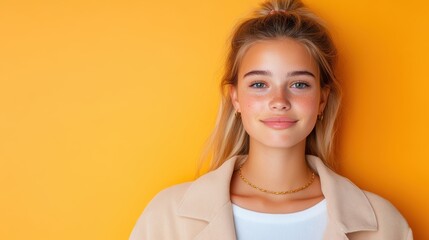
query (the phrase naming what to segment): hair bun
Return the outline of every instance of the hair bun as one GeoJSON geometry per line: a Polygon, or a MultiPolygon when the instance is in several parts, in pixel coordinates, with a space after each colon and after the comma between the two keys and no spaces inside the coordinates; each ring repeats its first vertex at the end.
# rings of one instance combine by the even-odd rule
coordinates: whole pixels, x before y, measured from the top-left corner
{"type": "Polygon", "coordinates": [[[269,15],[278,14],[276,13],[283,14],[293,12],[298,10],[304,8],[304,4],[299,0],[268,0],[263,3],[260,6],[255,12],[256,17],[260,17],[269,15]]]}

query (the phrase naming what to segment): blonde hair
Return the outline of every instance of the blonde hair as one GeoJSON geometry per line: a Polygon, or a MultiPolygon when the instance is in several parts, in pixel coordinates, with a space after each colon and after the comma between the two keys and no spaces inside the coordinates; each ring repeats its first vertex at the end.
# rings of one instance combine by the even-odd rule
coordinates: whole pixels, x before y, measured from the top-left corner
{"type": "Polygon", "coordinates": [[[324,161],[327,166],[333,168],[333,143],[335,132],[336,120],[341,98],[340,88],[334,73],[334,67],[337,57],[337,52],[329,33],[323,22],[315,15],[299,0],[271,0],[265,2],[255,11],[254,16],[241,22],[234,31],[231,37],[230,47],[226,61],[225,72],[220,87],[222,97],[214,130],[207,142],[201,157],[201,165],[211,157],[209,170],[215,170],[228,159],[236,155],[248,154],[249,148],[249,137],[242,124],[241,119],[236,117],[230,96],[230,85],[236,86],[239,66],[241,59],[248,48],[256,41],[285,38],[290,38],[304,44],[319,66],[321,87],[330,87],[330,93],[325,107],[323,121],[319,120],[306,140],[306,154],[316,155],[324,161]]]}

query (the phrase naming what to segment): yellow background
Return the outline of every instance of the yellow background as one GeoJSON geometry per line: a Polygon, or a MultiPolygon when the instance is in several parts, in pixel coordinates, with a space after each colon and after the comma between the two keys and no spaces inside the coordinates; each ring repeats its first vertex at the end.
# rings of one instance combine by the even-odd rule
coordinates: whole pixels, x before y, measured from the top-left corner
{"type": "MultiPolygon", "coordinates": [[[[192,179],[196,170],[196,162],[204,142],[213,126],[219,99],[218,84],[221,73],[227,38],[234,25],[261,1],[236,0],[203,1],[199,0],[127,1],[112,0],[108,1],[11,1],[1,0],[0,8],[0,239],[105,239],[127,239],[136,220],[150,199],[163,188],[192,179]]],[[[344,88],[344,101],[339,139],[340,172],[361,187],[389,199],[405,216],[414,230],[416,239],[429,239],[427,228],[429,212],[429,179],[427,157],[429,129],[429,82],[428,78],[429,32],[428,20],[429,4],[425,1],[307,0],[308,5],[327,21],[334,36],[341,55],[338,74],[344,88]]]]}

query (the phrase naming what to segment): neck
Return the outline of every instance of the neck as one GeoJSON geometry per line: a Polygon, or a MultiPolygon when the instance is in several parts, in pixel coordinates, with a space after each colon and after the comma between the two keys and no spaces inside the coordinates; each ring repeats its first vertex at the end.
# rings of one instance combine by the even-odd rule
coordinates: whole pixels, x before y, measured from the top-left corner
{"type": "Polygon", "coordinates": [[[291,148],[274,148],[268,147],[251,140],[248,157],[242,169],[243,175],[256,185],[263,188],[274,191],[282,191],[296,188],[301,186],[308,182],[311,176],[311,172],[308,167],[305,157],[305,140],[291,148]]]}

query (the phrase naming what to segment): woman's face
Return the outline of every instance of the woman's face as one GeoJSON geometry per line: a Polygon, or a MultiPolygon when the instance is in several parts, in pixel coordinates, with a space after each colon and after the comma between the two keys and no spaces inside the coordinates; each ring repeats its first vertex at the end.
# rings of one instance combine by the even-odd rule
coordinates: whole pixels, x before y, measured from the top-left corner
{"type": "Polygon", "coordinates": [[[258,41],[249,47],[243,57],[239,69],[237,86],[231,87],[231,99],[236,110],[240,112],[244,128],[249,135],[251,143],[255,141],[266,146],[278,148],[290,148],[298,145],[305,144],[305,140],[314,127],[317,120],[317,115],[323,111],[329,92],[328,88],[321,89],[319,81],[319,73],[317,64],[304,45],[292,39],[284,39],[258,41]]]}

